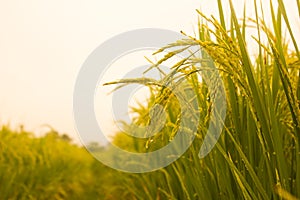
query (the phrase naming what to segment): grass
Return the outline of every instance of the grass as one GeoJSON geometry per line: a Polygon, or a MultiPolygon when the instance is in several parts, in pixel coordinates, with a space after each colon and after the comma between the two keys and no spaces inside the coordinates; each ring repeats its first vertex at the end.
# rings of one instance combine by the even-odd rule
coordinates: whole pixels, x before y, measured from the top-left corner
{"type": "MultiPolygon", "coordinates": [[[[205,16],[198,9],[199,19],[197,36],[186,36],[181,40],[160,49],[156,54],[164,54],[163,59],[154,64],[153,68],[159,69],[160,65],[182,51],[189,51],[190,55],[173,66],[171,72],[163,75],[161,80],[149,80],[141,78],[111,82],[122,84],[139,83],[147,85],[152,92],[147,105],[143,104],[132,109],[137,114],[134,123],[141,125],[148,125],[150,107],[157,103],[165,107],[166,115],[166,124],[159,133],[149,139],[138,139],[127,136],[123,133],[118,133],[112,141],[117,145],[132,152],[147,152],[156,150],[169,143],[180,126],[179,102],[171,91],[160,85],[171,85],[185,92],[191,89],[195,92],[195,96],[189,96],[190,99],[197,99],[198,107],[189,106],[192,120],[192,113],[197,113],[200,117],[197,131],[193,133],[196,137],[193,143],[183,156],[171,165],[153,172],[141,174],[127,174],[112,170],[95,161],[83,148],[73,145],[53,131],[41,138],[35,138],[26,132],[16,132],[4,127],[0,131],[0,199],[207,199],[284,199],[291,200],[300,198],[300,125],[300,55],[293,29],[289,21],[283,0],[277,0],[278,6],[274,7],[274,2],[270,0],[268,8],[271,12],[271,26],[267,26],[264,17],[264,10],[260,3],[255,0],[252,1],[256,15],[254,19],[248,19],[245,9],[242,20],[238,19],[231,1],[229,3],[231,16],[227,25],[223,9],[223,1],[217,0],[219,8],[219,19],[205,16]],[[208,80],[216,80],[211,76],[217,71],[223,81],[227,106],[223,131],[216,145],[206,157],[199,159],[199,152],[210,125],[212,117],[213,102],[218,100],[218,90],[209,87],[208,80]],[[249,50],[252,43],[256,44],[256,57],[250,56],[249,50]],[[252,36],[249,29],[257,31],[252,36]],[[193,52],[194,46],[198,52],[193,52]],[[199,75],[203,78],[201,82],[199,75]]],[[[135,131],[133,124],[123,124],[127,131],[135,131]]],[[[300,1],[296,0],[298,10],[300,15],[300,1]]],[[[226,110],[220,107],[218,115],[226,110]]],[[[185,134],[191,134],[188,130],[185,134]]]]}
{"type": "MultiPolygon", "coordinates": [[[[164,102],[157,102],[165,106],[169,116],[175,116],[174,120],[169,118],[166,126],[167,130],[163,130],[154,138],[149,139],[155,144],[160,143],[165,144],[163,138],[170,138],[173,131],[178,129],[176,110],[177,106],[173,99],[168,97],[158,85],[173,83],[184,77],[194,85],[202,117],[197,134],[197,139],[187,153],[180,159],[170,166],[158,172],[142,175],[133,175],[133,180],[140,180],[148,186],[141,194],[149,194],[150,187],[152,191],[150,195],[151,199],[167,198],[172,199],[294,199],[300,196],[300,160],[299,141],[300,105],[299,52],[296,40],[291,27],[283,1],[278,0],[278,7],[274,7],[271,0],[268,7],[271,11],[272,25],[268,28],[263,17],[259,18],[258,12],[264,15],[262,6],[258,2],[252,1],[256,14],[256,19],[247,19],[245,10],[243,19],[239,20],[236,15],[233,4],[229,1],[231,17],[229,26],[225,22],[222,2],[218,0],[220,19],[218,20],[213,17],[207,17],[199,11],[198,37],[190,36],[160,49],[157,53],[169,52],[151,68],[158,68],[162,63],[183,51],[190,50],[190,55],[182,60],[172,67],[173,71],[165,76],[151,87],[155,91],[153,99],[164,99],[172,105],[170,110],[164,102]],[[206,83],[195,79],[195,74],[199,73],[205,79],[212,63],[207,62],[207,58],[212,58],[225,86],[227,101],[227,115],[223,132],[216,146],[208,156],[202,159],[198,159],[198,153],[208,128],[208,120],[211,116],[212,101],[205,100],[211,94],[206,83]],[[256,51],[257,55],[254,59],[249,54],[250,44],[254,42],[258,45],[256,51]],[[258,32],[252,36],[252,42],[247,41],[249,30],[254,28],[258,32]],[[202,57],[196,52],[191,51],[192,46],[201,48],[202,57]],[[164,176],[167,181],[163,186],[159,186],[160,176],[164,176]],[[283,37],[286,26],[287,38],[283,37]],[[291,43],[286,39],[291,37],[291,43]]],[[[139,113],[140,117],[134,122],[140,124],[147,124],[147,118],[143,117],[154,103],[150,99],[148,107],[135,108],[135,112],[139,113]]],[[[141,187],[135,187],[134,194],[141,193],[141,187]]],[[[144,80],[148,86],[154,82],[144,80]]],[[[128,80],[118,82],[128,84],[128,80]]],[[[300,13],[299,1],[297,1],[298,9],[300,13]]]]}

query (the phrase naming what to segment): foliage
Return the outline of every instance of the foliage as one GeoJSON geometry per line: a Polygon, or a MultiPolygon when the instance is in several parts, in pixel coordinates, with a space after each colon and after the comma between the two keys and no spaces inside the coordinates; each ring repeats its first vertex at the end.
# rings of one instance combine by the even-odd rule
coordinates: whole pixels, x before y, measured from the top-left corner
{"type": "MultiPolygon", "coordinates": [[[[271,0],[270,5],[272,26],[268,28],[264,19],[257,16],[259,12],[263,13],[263,8],[253,1],[256,14],[256,19],[246,19],[246,10],[241,23],[237,18],[231,0],[230,3],[231,17],[229,27],[225,22],[222,3],[218,0],[220,19],[208,18],[199,11],[198,37],[190,36],[160,49],[157,53],[163,53],[169,50],[162,59],[151,67],[159,69],[160,64],[184,51],[189,51],[190,55],[173,66],[171,72],[155,82],[144,79],[128,80],[122,80],[117,83],[126,84],[132,82],[145,84],[155,91],[153,99],[163,99],[170,102],[172,109],[166,109],[168,116],[176,117],[167,121],[166,128],[156,136],[148,140],[144,146],[148,147],[149,140],[153,143],[162,143],[161,137],[171,139],[173,131],[178,129],[176,110],[171,95],[164,92],[164,87],[156,86],[175,82],[184,77],[194,85],[194,89],[197,93],[196,97],[203,115],[197,134],[197,140],[183,157],[168,167],[157,172],[141,175],[132,175],[132,179],[139,184],[133,187],[130,183],[130,190],[140,199],[272,199],[293,199],[300,196],[300,153],[299,149],[300,135],[300,81],[299,77],[300,69],[300,55],[293,31],[288,19],[283,0],[278,0],[278,8],[274,7],[271,0]],[[224,127],[223,133],[213,151],[206,157],[202,159],[198,158],[199,147],[202,143],[207,130],[207,122],[210,117],[212,102],[205,99],[213,91],[207,91],[206,83],[199,80],[195,83],[195,74],[205,75],[204,71],[210,71],[208,58],[212,58],[225,86],[227,101],[227,116],[224,127]],[[254,59],[249,53],[248,28],[254,28],[258,32],[251,37],[257,44],[257,55],[254,59]],[[190,47],[199,47],[202,57],[190,47]],[[290,43],[284,36],[284,27],[287,27],[287,32],[290,43]]],[[[140,117],[134,123],[143,124],[149,123],[149,119],[143,117],[154,104],[150,99],[148,107],[134,108],[140,117]]],[[[131,141],[131,146],[136,145],[139,141],[131,141]]],[[[299,1],[298,8],[300,13],[299,1]]]]}

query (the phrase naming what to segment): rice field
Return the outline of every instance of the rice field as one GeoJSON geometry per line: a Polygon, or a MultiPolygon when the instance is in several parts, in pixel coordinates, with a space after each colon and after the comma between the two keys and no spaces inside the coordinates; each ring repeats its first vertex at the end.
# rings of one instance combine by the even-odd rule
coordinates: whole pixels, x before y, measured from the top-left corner
{"type": "MultiPolygon", "coordinates": [[[[179,115],[178,102],[171,91],[159,86],[165,84],[175,83],[182,79],[190,85],[181,84],[179,90],[192,89],[196,95],[189,98],[197,98],[200,120],[194,142],[181,158],[172,164],[156,171],[142,174],[122,173],[106,167],[94,159],[84,148],[74,145],[53,130],[40,139],[25,131],[14,131],[4,126],[0,131],[0,199],[191,199],[275,199],[295,200],[300,198],[300,61],[300,54],[294,27],[290,24],[283,0],[277,0],[278,6],[273,5],[271,0],[268,8],[271,12],[271,26],[266,24],[262,14],[264,9],[258,1],[252,0],[257,18],[248,19],[246,9],[242,19],[238,18],[231,2],[230,7],[231,19],[225,19],[222,1],[218,0],[220,18],[206,16],[197,10],[199,17],[197,35],[188,37],[183,31],[183,39],[160,49],[156,54],[165,54],[153,67],[158,69],[167,60],[183,51],[188,51],[189,55],[173,66],[170,74],[163,74],[162,79],[154,83],[138,77],[132,83],[140,82],[147,85],[151,91],[151,95],[146,106],[143,104],[131,110],[137,114],[134,123],[141,125],[148,125],[151,106],[158,103],[164,107],[167,114],[165,127],[156,135],[148,139],[136,139],[119,132],[113,139],[113,143],[124,149],[135,152],[147,152],[156,150],[172,141],[174,134],[179,127],[179,115]],[[198,155],[200,148],[207,133],[213,102],[212,98],[219,98],[204,81],[213,77],[204,77],[210,74],[210,70],[217,70],[223,82],[226,96],[226,118],[221,136],[212,151],[205,157],[200,159],[198,155]],[[256,56],[250,55],[249,37],[255,45],[256,56]],[[249,35],[249,29],[256,31],[255,35],[249,35]],[[200,52],[192,52],[195,46],[200,52]],[[203,78],[204,82],[198,79],[199,75],[203,78]],[[212,64],[217,69],[211,69],[212,64]]],[[[123,124],[127,131],[134,131],[132,124],[123,124]]],[[[130,84],[129,80],[120,80],[117,84],[130,84]]],[[[295,0],[297,4],[300,18],[300,0],[295,0]]],[[[220,115],[224,110],[218,110],[220,115]]]]}

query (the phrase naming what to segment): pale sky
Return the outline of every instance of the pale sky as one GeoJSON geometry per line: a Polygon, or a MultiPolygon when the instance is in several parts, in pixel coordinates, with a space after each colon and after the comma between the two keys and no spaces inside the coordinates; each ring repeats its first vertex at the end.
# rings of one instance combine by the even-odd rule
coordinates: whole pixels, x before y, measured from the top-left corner
{"type": "MultiPolygon", "coordinates": [[[[197,16],[195,9],[200,8],[207,14],[217,14],[217,9],[215,1],[209,0],[153,0],[149,1],[139,0],[110,0],[106,1],[100,0],[53,0],[49,1],[43,0],[0,0],[0,125],[10,123],[13,128],[20,124],[24,124],[26,129],[37,133],[41,133],[41,125],[48,124],[60,132],[66,132],[77,141],[77,136],[74,126],[72,110],[72,101],[73,89],[77,74],[81,66],[89,54],[100,44],[114,35],[137,28],[162,28],[177,31],[183,30],[188,33],[193,34],[193,30],[196,26],[197,16]]],[[[241,13],[243,6],[242,1],[234,0],[237,10],[241,13]]],[[[289,8],[294,15],[293,20],[298,20],[295,6],[290,4],[289,8]]]]}

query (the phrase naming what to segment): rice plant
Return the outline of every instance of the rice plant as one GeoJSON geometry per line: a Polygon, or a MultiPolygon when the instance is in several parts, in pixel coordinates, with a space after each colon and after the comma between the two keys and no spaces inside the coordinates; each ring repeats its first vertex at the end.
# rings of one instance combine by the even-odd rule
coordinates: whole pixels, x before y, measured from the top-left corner
{"type": "MultiPolygon", "coordinates": [[[[134,109],[140,116],[134,123],[141,124],[147,124],[149,120],[145,115],[157,100],[165,106],[169,117],[165,127],[158,135],[145,142],[132,139],[126,145],[130,144],[142,151],[149,148],[149,143],[162,145],[172,139],[172,133],[179,128],[176,100],[161,87],[156,86],[162,83],[175,82],[182,78],[193,84],[193,90],[197,92],[196,96],[200,110],[201,119],[194,143],[184,156],[171,165],[157,172],[139,175],[130,175],[125,179],[129,190],[136,199],[296,199],[300,197],[300,153],[299,149],[300,119],[300,55],[293,28],[289,22],[284,2],[279,0],[276,8],[270,0],[268,8],[271,12],[272,25],[268,27],[264,19],[264,10],[260,3],[254,0],[253,5],[257,16],[253,19],[248,19],[245,9],[243,20],[238,19],[231,0],[229,0],[230,10],[230,24],[226,25],[222,2],[218,0],[220,18],[208,17],[197,10],[199,15],[198,32],[197,36],[189,36],[183,33],[185,38],[160,49],[156,54],[168,53],[151,68],[159,68],[160,64],[184,51],[190,51],[190,56],[184,58],[172,67],[171,73],[166,75],[155,84],[142,80],[154,91],[147,107],[143,106],[134,109]],[[227,104],[226,118],[223,132],[216,146],[205,158],[199,159],[198,153],[208,128],[208,122],[211,115],[212,102],[209,98],[211,93],[205,82],[197,79],[197,73],[204,77],[211,64],[215,65],[222,78],[226,92],[227,104]],[[257,55],[254,59],[249,52],[249,30],[254,28],[257,33],[250,36],[257,46],[256,51],[257,55]],[[191,51],[192,47],[198,47],[202,53],[191,51]],[[209,63],[207,58],[211,58],[215,62],[209,63]],[[162,103],[162,98],[169,105],[162,103]]],[[[123,80],[113,83],[137,83],[140,79],[134,80],[123,80]]],[[[123,134],[119,133],[115,138],[116,141],[123,134]]],[[[300,12],[300,3],[296,0],[300,12]]],[[[128,131],[133,131],[128,124],[128,131]]]]}

